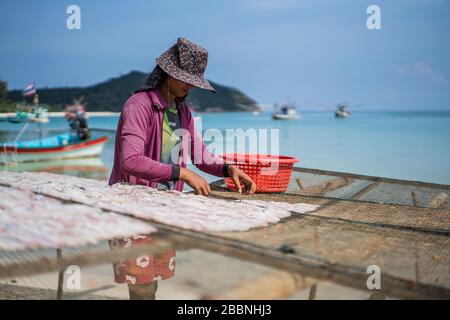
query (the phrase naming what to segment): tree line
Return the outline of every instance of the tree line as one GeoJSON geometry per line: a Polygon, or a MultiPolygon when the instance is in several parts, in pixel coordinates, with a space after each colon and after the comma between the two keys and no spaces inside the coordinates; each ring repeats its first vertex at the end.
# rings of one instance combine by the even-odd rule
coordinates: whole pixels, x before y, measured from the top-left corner
{"type": "MultiPolygon", "coordinates": [[[[49,111],[61,111],[67,104],[71,104],[74,100],[83,97],[88,111],[105,111],[120,112],[126,100],[131,96],[132,92],[136,89],[144,82],[148,75],[138,71],[133,71],[125,75],[110,79],[101,83],[86,87],[37,88],[40,102],[49,106],[49,111]]],[[[187,101],[196,111],[203,112],[230,111],[252,111],[258,109],[256,102],[237,89],[230,87],[224,86],[211,82],[218,92],[215,94],[204,90],[194,89],[190,92],[187,101]]],[[[15,90],[7,91],[6,81],[4,87],[1,100],[8,101],[14,105],[23,101],[22,90],[15,90]]]]}

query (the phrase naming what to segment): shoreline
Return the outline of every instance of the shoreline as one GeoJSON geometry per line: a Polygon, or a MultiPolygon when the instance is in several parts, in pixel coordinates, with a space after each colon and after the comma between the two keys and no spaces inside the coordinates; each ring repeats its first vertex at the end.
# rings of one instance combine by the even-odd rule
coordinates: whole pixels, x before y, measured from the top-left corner
{"type": "MultiPolygon", "coordinates": [[[[87,117],[95,116],[96,117],[102,117],[119,116],[120,114],[120,112],[87,112],[87,117]]],[[[66,112],[48,112],[48,116],[51,117],[64,117],[65,113],[66,112]]],[[[0,118],[16,117],[16,113],[15,112],[9,113],[0,113],[0,118]]]]}

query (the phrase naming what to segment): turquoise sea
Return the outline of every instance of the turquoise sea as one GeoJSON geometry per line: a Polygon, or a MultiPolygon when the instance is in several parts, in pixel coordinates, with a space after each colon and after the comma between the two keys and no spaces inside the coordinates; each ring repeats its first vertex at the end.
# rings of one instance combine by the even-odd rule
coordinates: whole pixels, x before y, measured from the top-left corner
{"type": "MultiPolygon", "coordinates": [[[[272,121],[270,113],[262,113],[256,116],[249,113],[224,113],[202,114],[203,133],[208,129],[217,129],[224,133],[226,129],[279,129],[279,152],[283,155],[296,156],[300,161],[297,165],[305,167],[347,172],[437,183],[450,184],[450,112],[443,111],[429,112],[356,112],[348,119],[336,119],[332,112],[308,112],[304,111],[299,120],[287,121],[272,121]]],[[[107,178],[111,169],[114,149],[114,130],[117,125],[118,117],[89,117],[89,124],[91,128],[107,129],[111,132],[96,132],[96,134],[105,134],[111,137],[99,159],[94,160],[58,161],[46,163],[21,164],[16,166],[0,166],[0,170],[35,170],[50,171],[99,178],[107,178]]],[[[0,121],[0,142],[14,140],[24,125],[0,121]]],[[[68,127],[65,119],[54,117],[49,123],[41,125],[44,136],[65,131],[68,127]]],[[[30,124],[21,139],[38,138],[38,124],[30,124]]],[[[220,144],[221,140],[216,140],[216,147],[220,144]]],[[[212,181],[214,177],[209,176],[207,180],[212,181]]]]}

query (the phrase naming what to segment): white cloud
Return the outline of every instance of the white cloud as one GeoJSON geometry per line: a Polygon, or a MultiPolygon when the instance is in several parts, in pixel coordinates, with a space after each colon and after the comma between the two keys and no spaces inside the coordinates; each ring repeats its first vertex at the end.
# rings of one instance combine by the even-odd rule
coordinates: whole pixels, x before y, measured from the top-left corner
{"type": "Polygon", "coordinates": [[[414,63],[403,65],[398,66],[395,68],[395,72],[400,75],[413,76],[417,76],[421,77],[427,81],[439,85],[448,85],[449,81],[446,76],[442,73],[434,71],[429,65],[423,62],[414,62],[414,63]]]}

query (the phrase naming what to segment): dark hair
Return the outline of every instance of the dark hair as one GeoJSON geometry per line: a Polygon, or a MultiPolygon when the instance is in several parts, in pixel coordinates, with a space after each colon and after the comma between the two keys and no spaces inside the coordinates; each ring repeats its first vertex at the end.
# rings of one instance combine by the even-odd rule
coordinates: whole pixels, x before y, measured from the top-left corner
{"type": "Polygon", "coordinates": [[[131,93],[131,94],[135,94],[140,92],[144,92],[157,87],[162,83],[167,76],[167,73],[163,70],[157,65],[154,69],[150,74],[145,82],[136,90],[131,93]]]}
{"type": "MultiPolygon", "coordinates": [[[[159,88],[162,83],[166,80],[169,75],[161,68],[157,65],[156,66],[143,85],[136,90],[131,93],[132,95],[140,92],[144,92],[157,88],[159,88]]],[[[179,102],[184,102],[188,95],[189,94],[185,94],[187,95],[181,98],[177,98],[175,99],[179,102]]]]}

